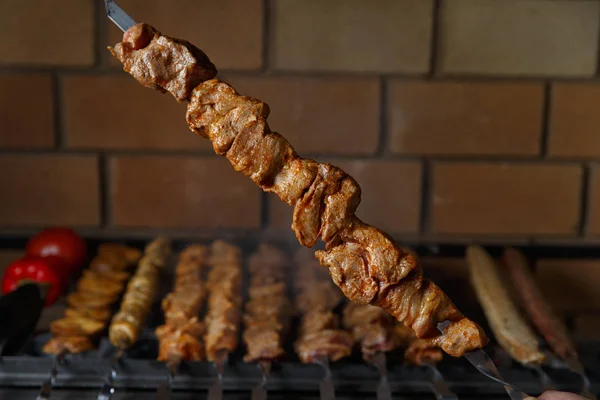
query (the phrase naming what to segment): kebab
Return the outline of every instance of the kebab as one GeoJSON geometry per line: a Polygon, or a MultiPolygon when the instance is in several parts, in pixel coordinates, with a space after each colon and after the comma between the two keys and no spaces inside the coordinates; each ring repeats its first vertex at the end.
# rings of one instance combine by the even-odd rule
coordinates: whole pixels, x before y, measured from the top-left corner
{"type": "Polygon", "coordinates": [[[55,355],[49,377],[42,385],[38,399],[48,399],[58,371],[58,367],[65,355],[81,353],[94,349],[98,335],[105,330],[112,313],[111,308],[121,293],[126,281],[130,277],[129,267],[136,264],[142,254],[136,249],[116,243],[107,243],[99,246],[97,252],[88,269],[84,270],[76,285],[77,290],[67,296],[68,307],[65,311],[64,317],[51,323],[50,330],[53,336],[44,346],[42,352],[55,355]]]}
{"type": "Polygon", "coordinates": [[[210,268],[207,279],[208,301],[208,307],[206,316],[204,320],[205,328],[204,340],[207,359],[215,364],[217,371],[217,378],[209,390],[209,399],[222,397],[222,376],[224,364],[229,354],[237,348],[242,300],[241,287],[242,270],[240,249],[236,246],[221,240],[211,243],[208,261],[210,268]]]}
{"type": "Polygon", "coordinates": [[[109,243],[100,245],[96,256],[92,261],[89,268],[83,271],[81,278],[76,283],[76,291],[67,296],[68,307],[65,311],[64,317],[51,323],[50,330],[53,336],[42,349],[45,353],[58,355],[65,352],[73,354],[88,351],[95,347],[94,343],[99,333],[105,330],[111,315],[111,307],[117,300],[125,286],[125,282],[130,275],[127,269],[136,263],[142,254],[136,249],[118,244],[109,243]]]}
{"type": "Polygon", "coordinates": [[[354,344],[354,338],[350,333],[339,328],[339,319],[334,310],[342,300],[342,295],[331,283],[326,270],[321,268],[308,249],[300,249],[296,254],[295,259],[297,272],[294,282],[296,293],[295,307],[301,316],[298,337],[293,347],[302,363],[314,363],[322,365],[325,370],[325,376],[321,386],[321,398],[334,398],[334,389],[328,364],[350,355],[354,344]]]}
{"type": "Polygon", "coordinates": [[[160,279],[161,272],[167,266],[171,253],[171,241],[165,237],[159,237],[146,245],[143,256],[140,260],[137,269],[127,285],[119,310],[112,319],[109,328],[109,340],[117,350],[116,354],[111,359],[109,372],[101,389],[99,397],[108,399],[114,391],[113,382],[116,372],[115,367],[122,355],[137,342],[144,326],[145,321],[150,312],[160,279]]]}
{"type": "Polygon", "coordinates": [[[266,398],[266,384],[272,362],[280,359],[285,354],[284,347],[284,339],[288,331],[292,315],[292,306],[286,294],[286,287],[285,278],[288,261],[284,253],[275,247],[265,244],[261,244],[248,260],[250,279],[248,292],[249,298],[245,305],[243,318],[244,326],[243,339],[247,350],[244,358],[244,362],[257,362],[261,371],[262,379],[260,383],[253,391],[253,398],[266,398]]]}
{"type": "MultiPolygon", "coordinates": [[[[155,333],[159,341],[159,348],[158,361],[166,362],[170,373],[168,382],[170,383],[181,361],[199,361],[203,359],[204,353],[201,337],[203,333],[203,325],[198,319],[205,296],[205,291],[202,276],[206,261],[206,247],[202,245],[190,245],[180,253],[178,263],[175,269],[175,282],[173,291],[162,300],[162,307],[165,318],[165,324],[156,328],[155,333]]],[[[158,392],[168,390],[168,387],[161,386],[158,392]]]]}
{"type": "Polygon", "coordinates": [[[361,189],[354,179],[335,166],[300,157],[285,138],[270,130],[267,121],[269,106],[259,100],[240,95],[227,83],[214,79],[217,73],[215,66],[203,52],[188,42],[163,35],[147,23],[132,25],[124,34],[123,41],[108,49],[122,62],[124,69],[144,86],[164,92],[170,92],[179,102],[188,101],[187,122],[191,130],[198,135],[210,139],[217,154],[225,156],[236,170],[249,177],[265,191],[277,194],[281,200],[294,207],[292,228],[302,245],[312,247],[320,237],[326,243],[326,248],[315,253],[321,264],[329,268],[331,277],[349,299],[360,304],[371,304],[381,307],[415,331],[418,337],[440,346],[450,355],[459,356],[484,346],[488,340],[480,327],[463,315],[437,285],[424,277],[416,258],[398,248],[386,234],[374,227],[367,225],[354,215],[360,200],[361,189]]]}
{"type": "Polygon", "coordinates": [[[360,344],[362,356],[365,361],[376,366],[380,374],[380,381],[377,393],[378,398],[391,399],[391,390],[388,383],[386,361],[385,353],[394,350],[399,344],[395,332],[395,321],[393,317],[387,313],[381,308],[369,305],[361,305],[353,303],[349,303],[344,307],[343,320],[343,325],[352,332],[355,341],[360,344]]]}
{"type": "Polygon", "coordinates": [[[589,388],[590,384],[579,358],[575,345],[572,340],[565,325],[553,311],[536,284],[525,257],[518,249],[509,248],[505,250],[503,260],[511,279],[517,290],[521,303],[535,327],[555,354],[565,361],[571,369],[582,377],[583,383],[582,396],[595,399],[589,388]]]}

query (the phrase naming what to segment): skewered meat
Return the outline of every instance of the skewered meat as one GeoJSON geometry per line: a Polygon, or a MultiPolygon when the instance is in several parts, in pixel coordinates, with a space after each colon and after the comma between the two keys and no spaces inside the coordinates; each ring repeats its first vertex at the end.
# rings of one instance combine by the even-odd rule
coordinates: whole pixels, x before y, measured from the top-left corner
{"type": "Polygon", "coordinates": [[[527,312],[533,324],[542,335],[552,350],[560,357],[564,360],[568,360],[578,364],[579,360],[575,345],[571,339],[567,329],[560,319],[553,311],[537,286],[528,266],[527,261],[522,253],[515,249],[510,248],[505,250],[504,257],[504,263],[507,269],[521,299],[521,303],[527,312]]]}
{"type": "Polygon", "coordinates": [[[331,276],[347,297],[357,303],[378,305],[416,331],[417,336],[439,344],[449,354],[460,357],[464,352],[483,347],[487,342],[487,338],[479,326],[464,317],[445,294],[432,282],[424,278],[416,259],[408,253],[399,249],[385,233],[360,221],[354,214],[360,200],[361,189],[354,179],[337,167],[299,157],[284,137],[270,130],[267,120],[270,111],[268,105],[256,99],[240,95],[228,84],[212,78],[216,73],[214,66],[202,52],[189,43],[164,36],[147,24],[138,24],[126,31],[121,42],[108,49],[124,64],[124,69],[146,87],[170,92],[178,101],[188,100],[187,122],[192,132],[211,140],[216,153],[227,157],[234,169],[249,177],[265,191],[277,194],[281,200],[294,207],[292,228],[301,244],[311,248],[321,236],[327,247],[315,253],[322,265],[330,269],[331,276]],[[442,333],[438,331],[438,324],[447,321],[451,323],[442,333]]]}
{"type": "Polygon", "coordinates": [[[50,325],[50,331],[55,336],[84,336],[93,337],[100,333],[105,327],[103,323],[90,318],[80,317],[66,317],[53,321],[50,325]]]}
{"type": "Polygon", "coordinates": [[[332,311],[343,298],[335,293],[337,290],[326,276],[322,276],[323,269],[314,258],[309,256],[309,250],[301,249],[297,252],[295,259],[297,272],[294,282],[297,291],[296,302],[296,308],[301,314],[301,318],[298,338],[294,344],[295,351],[303,363],[314,363],[326,358],[332,361],[336,361],[351,354],[354,341],[353,337],[349,332],[339,329],[339,318],[332,311]],[[312,290],[316,287],[319,291],[312,290]]]}
{"type": "Polygon", "coordinates": [[[244,362],[272,361],[277,360],[285,354],[283,343],[292,315],[292,308],[286,294],[286,286],[284,280],[285,275],[284,271],[288,263],[283,252],[270,245],[261,244],[256,252],[250,256],[248,263],[250,274],[249,300],[245,305],[243,340],[246,346],[247,352],[244,358],[244,362]]]}
{"type": "Polygon", "coordinates": [[[439,363],[442,359],[444,357],[440,348],[416,337],[415,333],[409,328],[401,324],[396,324],[395,331],[396,337],[400,346],[405,348],[404,357],[406,363],[419,366],[430,364],[434,365],[439,363]]]}
{"type": "Polygon", "coordinates": [[[466,256],[470,271],[471,281],[488,320],[496,338],[502,347],[517,361],[523,364],[541,364],[545,358],[544,354],[540,351],[538,341],[533,331],[520,314],[510,297],[494,262],[484,249],[478,246],[471,246],[467,249],[466,256]]]}
{"type": "Polygon", "coordinates": [[[91,339],[87,336],[60,336],[51,338],[44,346],[42,351],[47,354],[58,354],[66,352],[73,353],[82,353],[94,349],[94,345],[91,339]]]}
{"type": "Polygon", "coordinates": [[[223,241],[216,241],[211,244],[208,263],[211,267],[207,278],[208,298],[208,310],[205,320],[206,331],[204,338],[207,359],[212,362],[220,362],[225,355],[232,352],[237,348],[240,317],[241,293],[241,280],[242,276],[241,263],[241,252],[238,247],[223,241]]]}
{"type": "Polygon", "coordinates": [[[112,319],[109,329],[109,339],[114,346],[123,349],[133,346],[139,337],[145,321],[150,311],[160,278],[160,271],[167,265],[171,252],[171,244],[167,238],[159,237],[147,245],[144,250],[144,254],[135,273],[128,283],[121,305],[120,310],[112,319]]]}
{"type": "Polygon", "coordinates": [[[369,305],[360,305],[353,303],[348,303],[344,310],[343,323],[346,328],[352,331],[355,341],[360,343],[363,358],[367,361],[371,360],[376,354],[390,351],[398,347],[399,343],[395,334],[395,320],[381,308],[369,305]]]}
{"type": "Polygon", "coordinates": [[[67,296],[67,302],[69,306],[65,312],[65,317],[52,323],[50,329],[54,336],[43,348],[43,352],[56,354],[67,351],[73,353],[87,351],[94,347],[93,338],[106,328],[107,323],[111,316],[110,306],[117,300],[123,288],[124,282],[130,274],[125,269],[136,262],[140,251],[119,244],[107,243],[99,246],[97,255],[92,261],[89,269],[84,271],[82,276],[77,284],[77,291],[67,296]]]}
{"type": "Polygon", "coordinates": [[[189,245],[180,253],[178,263],[175,269],[175,285],[173,291],[166,296],[162,303],[162,307],[165,317],[165,324],[156,328],[155,333],[159,340],[159,361],[165,361],[172,365],[176,364],[183,360],[197,361],[203,359],[204,349],[201,339],[204,332],[204,325],[198,321],[198,316],[202,307],[205,296],[204,286],[202,280],[202,272],[205,266],[206,252],[206,247],[201,245],[189,245]]]}

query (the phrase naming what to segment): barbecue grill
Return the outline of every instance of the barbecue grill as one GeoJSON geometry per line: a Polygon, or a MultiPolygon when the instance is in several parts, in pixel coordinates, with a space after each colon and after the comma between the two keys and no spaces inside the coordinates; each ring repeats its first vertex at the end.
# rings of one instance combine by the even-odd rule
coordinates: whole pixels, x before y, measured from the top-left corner
{"type": "MultiPolygon", "coordinates": [[[[156,398],[155,390],[170,376],[166,364],[156,361],[158,345],[153,333],[155,327],[163,322],[160,300],[171,288],[171,282],[165,281],[159,292],[145,330],[138,343],[125,353],[117,365],[114,379],[115,399],[156,398]]],[[[102,338],[96,351],[78,355],[67,355],[58,365],[52,398],[95,398],[109,371],[109,361],[114,351],[107,338],[102,338]]],[[[54,359],[42,353],[41,348],[49,336],[47,332],[33,337],[19,354],[3,357],[0,363],[0,398],[32,398],[36,396],[43,381],[48,378],[54,359]]],[[[319,398],[319,385],[325,376],[322,366],[301,364],[293,351],[292,345],[296,329],[292,326],[285,360],[273,364],[267,385],[269,398],[289,397],[300,398],[319,398]]],[[[352,356],[330,365],[337,398],[374,398],[380,379],[379,370],[363,361],[359,351],[355,350],[352,356]]],[[[507,398],[504,388],[481,374],[464,359],[456,359],[446,356],[438,367],[450,389],[461,398],[507,398]]],[[[404,365],[401,350],[387,354],[388,379],[394,398],[434,398],[432,391],[433,373],[427,368],[404,365]]],[[[214,364],[207,362],[183,362],[172,382],[172,399],[204,398],[216,375],[214,364]]],[[[256,364],[247,364],[242,361],[244,350],[242,345],[230,356],[223,373],[224,398],[249,398],[251,390],[261,381],[261,372],[256,364]]],[[[499,368],[503,377],[527,393],[536,394],[543,390],[543,382],[536,372],[513,363],[506,363],[499,368]]],[[[558,247],[528,246],[521,249],[532,258],[560,257],[583,258],[600,257],[600,249],[589,247],[558,247]]],[[[586,367],[594,393],[600,392],[600,342],[580,343],[582,360],[586,367]]],[[[580,392],[582,379],[565,369],[544,368],[558,390],[580,392]]],[[[465,247],[456,245],[418,246],[413,247],[421,256],[462,257],[465,247]]],[[[245,259],[263,240],[250,237],[241,237],[231,241],[243,249],[245,259]]],[[[7,238],[1,242],[3,248],[23,248],[27,238],[7,238]]],[[[271,243],[291,254],[298,246],[280,238],[271,243]]],[[[141,248],[147,241],[122,241],[126,244],[141,248]]],[[[186,245],[186,241],[175,241],[174,248],[179,251],[186,245]]],[[[95,248],[102,241],[90,238],[90,248],[95,248]]],[[[478,309],[464,307],[470,315],[478,315],[478,309]]],[[[501,247],[490,247],[491,254],[500,254],[501,247]]]]}

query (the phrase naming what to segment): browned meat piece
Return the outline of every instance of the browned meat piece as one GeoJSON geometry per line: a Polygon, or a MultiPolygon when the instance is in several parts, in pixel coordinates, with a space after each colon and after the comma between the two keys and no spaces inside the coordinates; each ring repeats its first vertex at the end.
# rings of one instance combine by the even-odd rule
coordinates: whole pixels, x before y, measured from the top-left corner
{"type": "Polygon", "coordinates": [[[165,316],[166,323],[170,325],[178,326],[185,323],[190,319],[198,315],[203,304],[204,293],[200,292],[189,292],[173,292],[169,294],[163,299],[162,306],[165,316]]]}
{"type": "Polygon", "coordinates": [[[122,291],[124,287],[124,284],[109,279],[97,277],[93,277],[89,275],[85,276],[79,279],[76,286],[78,291],[93,294],[97,294],[104,295],[115,298],[119,296],[122,291]]]}
{"type": "Polygon", "coordinates": [[[100,333],[105,328],[104,323],[98,321],[90,318],[78,317],[68,317],[53,321],[50,325],[50,331],[55,336],[85,336],[92,337],[100,333]]]}
{"type": "Polygon", "coordinates": [[[241,288],[242,271],[241,266],[241,252],[238,247],[223,241],[214,241],[210,247],[210,253],[207,261],[211,268],[207,278],[208,300],[208,310],[205,319],[206,332],[203,338],[205,346],[206,357],[209,361],[218,362],[228,353],[232,352],[237,348],[240,318],[241,288]]]}
{"type": "Polygon", "coordinates": [[[344,310],[344,314],[343,323],[346,328],[352,331],[354,338],[360,345],[363,358],[368,361],[378,353],[387,352],[393,350],[400,345],[395,333],[395,322],[393,318],[379,307],[368,305],[358,305],[354,303],[349,303],[344,310]]]}
{"type": "Polygon", "coordinates": [[[244,357],[245,362],[274,361],[284,355],[283,343],[293,312],[292,306],[286,295],[285,272],[289,263],[284,253],[276,248],[266,244],[261,244],[255,253],[250,256],[248,263],[248,268],[251,274],[249,291],[249,300],[245,305],[243,340],[248,351],[244,357]]]}
{"type": "Polygon", "coordinates": [[[98,309],[90,308],[67,308],[65,311],[65,317],[70,318],[88,318],[105,323],[111,318],[111,312],[109,308],[96,308],[98,309]]]}
{"type": "Polygon", "coordinates": [[[283,201],[295,207],[293,225],[296,236],[303,245],[312,246],[320,236],[326,243],[326,249],[316,253],[321,264],[329,268],[331,276],[347,297],[358,304],[372,304],[383,308],[397,319],[414,329],[419,337],[438,344],[451,355],[460,356],[465,352],[483,347],[488,341],[480,327],[464,317],[438,287],[422,277],[421,270],[414,256],[400,249],[382,232],[361,222],[354,214],[360,200],[360,188],[352,178],[336,167],[299,157],[290,144],[280,135],[271,131],[266,120],[269,114],[269,105],[256,99],[239,95],[230,85],[215,79],[208,80],[210,73],[198,80],[182,78],[181,71],[198,70],[198,65],[207,64],[205,55],[185,41],[184,47],[170,46],[161,53],[156,50],[156,42],[171,40],[145,25],[138,25],[125,33],[123,41],[112,50],[132,75],[146,86],[163,90],[171,84],[178,89],[172,91],[178,99],[189,99],[186,119],[192,132],[211,140],[216,153],[227,157],[234,169],[249,177],[265,191],[274,193],[283,201]],[[447,321],[451,323],[442,334],[437,329],[437,324],[447,321]],[[161,78],[160,85],[153,79],[148,71],[158,71],[161,78]],[[139,54],[150,54],[145,59],[139,54]],[[192,83],[195,87],[189,95],[192,83]]]}
{"type": "Polygon", "coordinates": [[[197,48],[186,41],[175,39],[162,35],[149,25],[141,23],[129,29],[124,36],[123,42],[109,48],[112,54],[124,64],[124,70],[131,74],[144,86],[164,92],[169,91],[179,102],[188,99],[191,90],[202,81],[215,77],[217,73],[216,69],[205,54],[197,48]],[[168,63],[155,61],[169,59],[168,63]]]}
{"type": "Polygon", "coordinates": [[[178,363],[182,360],[193,361],[202,361],[204,354],[204,349],[202,343],[194,336],[180,330],[176,330],[171,333],[163,336],[160,341],[159,350],[158,361],[165,361],[169,363],[178,363]]]}
{"type": "Polygon", "coordinates": [[[114,296],[98,295],[87,293],[75,292],[70,294],[66,296],[67,304],[71,307],[76,308],[83,308],[104,309],[114,303],[118,299],[114,296]]]}
{"type": "Polygon", "coordinates": [[[342,358],[350,355],[354,342],[351,333],[335,329],[337,330],[326,330],[306,335],[297,340],[294,345],[296,351],[302,363],[311,363],[318,362],[321,358],[326,358],[334,362],[342,358]]]}
{"type": "Polygon", "coordinates": [[[43,347],[42,351],[47,354],[60,354],[66,352],[74,354],[81,353],[94,349],[94,344],[88,336],[60,336],[51,338],[43,347]]]}
{"type": "Polygon", "coordinates": [[[443,356],[441,349],[437,346],[433,346],[427,342],[417,338],[415,338],[404,352],[404,359],[407,363],[420,366],[428,364],[432,364],[434,365],[438,363],[442,360],[443,356]]]}
{"type": "Polygon", "coordinates": [[[108,257],[113,256],[124,260],[128,265],[132,265],[138,262],[142,255],[142,254],[138,249],[120,244],[116,243],[105,243],[98,246],[97,253],[100,258],[104,256],[108,257]]]}
{"type": "Polygon", "coordinates": [[[82,272],[82,277],[93,280],[108,280],[119,283],[123,283],[127,281],[131,275],[129,272],[121,270],[110,270],[102,268],[97,269],[87,269],[82,272]]]}
{"type": "Polygon", "coordinates": [[[294,349],[303,363],[311,363],[319,361],[324,358],[331,361],[335,361],[351,354],[354,341],[352,335],[344,330],[338,329],[339,319],[332,311],[342,299],[337,288],[333,286],[330,279],[320,272],[324,270],[313,258],[307,257],[307,250],[300,249],[295,256],[297,274],[295,278],[295,285],[297,290],[296,301],[296,308],[302,313],[299,327],[298,338],[294,344],[294,349]]]}

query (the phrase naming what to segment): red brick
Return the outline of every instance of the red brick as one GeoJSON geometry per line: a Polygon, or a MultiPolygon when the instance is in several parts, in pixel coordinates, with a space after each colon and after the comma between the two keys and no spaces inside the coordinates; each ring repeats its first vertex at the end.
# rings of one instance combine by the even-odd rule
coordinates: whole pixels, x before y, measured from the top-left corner
{"type": "Polygon", "coordinates": [[[52,86],[49,76],[43,75],[24,75],[9,74],[0,76],[0,147],[13,148],[48,148],[54,146],[53,101],[52,86]],[[30,93],[35,93],[34,97],[30,93]]]}
{"type": "Polygon", "coordinates": [[[440,62],[441,72],[454,74],[511,75],[525,76],[530,75],[549,76],[594,76],[596,69],[599,21],[597,17],[599,11],[598,2],[592,1],[555,1],[537,0],[515,1],[450,0],[442,2],[440,22],[440,62]]]}
{"type": "Polygon", "coordinates": [[[194,135],[189,129],[185,121],[186,105],[175,102],[172,97],[144,88],[133,79],[127,76],[75,76],[64,79],[64,93],[65,130],[67,138],[67,145],[74,148],[111,149],[162,149],[166,150],[213,149],[209,141],[194,135]]]}
{"type": "Polygon", "coordinates": [[[78,66],[86,66],[94,63],[94,43],[93,0],[61,0],[60,4],[53,0],[2,0],[0,4],[0,64],[24,64],[78,66]]]}
{"type": "Polygon", "coordinates": [[[580,158],[591,158],[600,156],[600,136],[598,132],[600,128],[600,115],[594,105],[600,103],[600,85],[588,83],[584,84],[578,83],[563,83],[552,86],[550,128],[548,151],[551,156],[557,157],[580,158]]]}
{"type": "Polygon", "coordinates": [[[271,38],[272,63],[275,68],[287,70],[333,70],[423,73],[429,69],[430,45],[432,32],[433,0],[374,0],[370,1],[354,0],[305,0],[301,1],[289,0],[279,0],[272,3],[271,15],[273,20],[271,38]]]}
{"type": "Polygon", "coordinates": [[[493,163],[442,163],[434,164],[432,176],[431,204],[432,232],[440,234],[482,234],[501,235],[505,234],[526,235],[573,235],[577,232],[580,201],[580,190],[582,182],[582,170],[579,166],[559,164],[493,163]]]}
{"type": "MultiPolygon", "coordinates": [[[[362,200],[356,214],[366,222],[390,233],[417,233],[419,229],[421,194],[421,165],[417,162],[407,162],[331,160],[333,164],[338,166],[355,178],[362,188],[362,200]]],[[[278,228],[289,228],[292,221],[292,208],[272,195],[269,199],[270,209],[270,221],[272,226],[278,228]]]]}
{"type": "Polygon", "coordinates": [[[94,226],[100,224],[100,208],[98,162],[96,156],[70,155],[0,155],[0,185],[3,189],[3,193],[0,197],[0,225],[18,227],[51,225],[94,226]]]}
{"type": "Polygon", "coordinates": [[[538,154],[541,130],[543,94],[543,87],[539,84],[500,82],[478,82],[392,81],[389,87],[389,108],[388,113],[392,152],[400,154],[433,155],[463,155],[468,156],[495,155],[506,155],[525,156],[538,154]]]}
{"type": "Polygon", "coordinates": [[[288,139],[298,152],[313,154],[345,154],[368,155],[374,153],[378,145],[379,127],[379,83],[377,79],[361,78],[320,78],[298,77],[283,78],[271,77],[243,77],[239,76],[228,79],[242,94],[261,99],[269,104],[271,108],[269,124],[272,129],[279,132],[288,139]]]}
{"type": "MultiPolygon", "coordinates": [[[[172,0],[167,3],[159,0],[120,0],[119,5],[138,21],[147,22],[166,35],[186,40],[194,44],[205,52],[218,69],[257,69],[262,66],[263,0],[172,0]]],[[[107,21],[109,25],[109,45],[113,45],[122,39],[122,33],[111,22],[107,21]]],[[[117,60],[108,55],[114,64],[118,64],[117,60]]]]}
{"type": "Polygon", "coordinates": [[[600,283],[600,261],[596,260],[576,259],[545,259],[537,261],[537,273],[540,287],[548,300],[557,311],[567,313],[576,310],[592,310],[597,309],[600,302],[600,293],[597,288],[600,283]]]}
{"type": "Polygon", "coordinates": [[[110,161],[110,199],[112,206],[112,222],[116,227],[136,228],[259,228],[261,220],[260,191],[249,179],[234,171],[225,158],[210,157],[135,156],[115,156],[110,161]]]}

